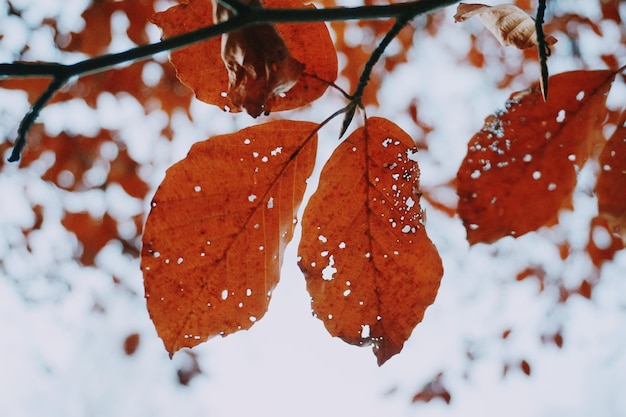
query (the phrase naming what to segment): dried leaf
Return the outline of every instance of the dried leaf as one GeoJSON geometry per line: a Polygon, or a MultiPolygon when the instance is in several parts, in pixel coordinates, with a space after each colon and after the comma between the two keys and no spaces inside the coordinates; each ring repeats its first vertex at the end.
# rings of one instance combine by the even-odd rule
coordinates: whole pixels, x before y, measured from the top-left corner
{"type": "Polygon", "coordinates": [[[599,214],[607,219],[611,227],[613,233],[620,235],[626,245],[626,121],[622,121],[614,133],[604,147],[600,155],[599,160],[601,171],[597,181],[595,191],[598,197],[599,214]]]}
{"type": "Polygon", "coordinates": [[[323,321],[329,333],[355,345],[372,345],[380,365],[400,351],[416,325],[420,322],[427,307],[434,301],[443,271],[441,261],[436,249],[426,234],[419,204],[419,167],[412,157],[415,148],[411,137],[387,119],[372,118],[367,120],[366,126],[358,129],[336,149],[321,173],[319,188],[311,198],[303,216],[303,234],[299,248],[299,265],[305,276],[314,314],[323,321]]]}
{"type": "Polygon", "coordinates": [[[469,142],[467,155],[457,174],[459,202],[458,212],[467,230],[469,243],[491,242],[505,236],[519,236],[545,225],[556,224],[559,209],[569,206],[576,181],[577,170],[583,165],[589,155],[596,136],[600,135],[606,112],[605,99],[615,74],[611,71],[576,71],[551,76],[552,99],[545,103],[536,83],[531,89],[513,94],[506,104],[506,109],[487,118],[484,127],[469,142]]]}
{"type": "Polygon", "coordinates": [[[313,133],[318,125],[308,122],[276,121],[244,129],[232,134],[217,136],[193,146],[187,157],[169,169],[154,198],[143,235],[142,264],[148,309],[160,337],[171,354],[183,347],[192,347],[215,335],[224,336],[250,327],[265,314],[273,289],[278,281],[285,245],[292,239],[296,213],[304,192],[306,179],[312,171],[315,159],[317,137],[313,133]]]}
{"type": "MultiPolygon", "coordinates": [[[[222,46],[221,55],[228,72],[229,83],[228,96],[234,106],[244,109],[253,117],[257,117],[263,113],[269,114],[271,110],[270,98],[286,92],[293,87],[300,77],[306,66],[292,57],[287,46],[272,24],[264,24],[245,28],[222,35],[222,46]]],[[[216,2],[215,15],[217,22],[223,22],[228,20],[232,14],[227,8],[216,2]]],[[[263,6],[259,0],[252,0],[246,3],[258,6],[263,6]]]]}
{"type": "MultiPolygon", "coordinates": [[[[180,80],[194,91],[198,99],[230,111],[241,111],[240,106],[248,106],[247,110],[254,116],[266,111],[278,111],[298,108],[320,97],[337,75],[337,56],[326,25],[322,22],[267,25],[257,26],[230,34],[227,38],[226,60],[230,62],[230,76],[221,58],[222,50],[220,38],[215,38],[172,52],[171,59],[180,80]],[[305,65],[304,73],[288,91],[281,92],[288,88],[301,68],[296,62],[305,65]],[[256,85],[251,73],[268,81],[265,85],[256,85]],[[278,66],[272,65],[272,60],[289,63],[279,73],[278,66]],[[245,56],[238,48],[243,48],[251,55],[245,56]],[[284,41],[284,46],[277,41],[276,34],[284,41]],[[261,44],[258,38],[272,38],[261,44]],[[267,94],[267,98],[261,103],[260,97],[267,94]],[[266,70],[263,56],[268,57],[266,70]],[[287,52],[294,60],[285,58],[287,52]],[[237,68],[244,69],[237,73],[237,68]]],[[[164,37],[169,37],[211,25],[214,21],[212,3],[206,0],[190,0],[153,16],[153,22],[162,28],[164,37]]],[[[270,8],[299,8],[315,6],[304,6],[300,0],[265,0],[264,6],[270,8]]]]}
{"type": "MultiPolygon", "coordinates": [[[[459,3],[457,10],[457,14],[454,16],[455,22],[462,22],[474,16],[478,17],[486,28],[494,35],[503,46],[513,45],[520,49],[524,49],[538,45],[534,19],[516,5],[506,4],[495,6],[489,6],[481,4],[473,4],[459,3]]],[[[546,36],[546,44],[551,45],[557,41],[553,36],[546,36]]]]}

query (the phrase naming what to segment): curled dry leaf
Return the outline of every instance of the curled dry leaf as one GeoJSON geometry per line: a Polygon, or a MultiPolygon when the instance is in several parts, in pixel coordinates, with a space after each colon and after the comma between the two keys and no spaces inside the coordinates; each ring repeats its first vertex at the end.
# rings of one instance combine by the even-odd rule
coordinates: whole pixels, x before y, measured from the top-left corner
{"type": "Polygon", "coordinates": [[[184,347],[192,347],[216,335],[225,336],[239,330],[248,329],[266,313],[272,290],[277,285],[285,247],[293,235],[296,214],[315,162],[317,136],[313,134],[318,126],[314,123],[281,120],[247,128],[231,134],[217,136],[193,145],[187,157],[170,168],[156,193],[144,230],[141,261],[148,311],[158,333],[170,355],[184,347]]]}
{"type": "MultiPolygon", "coordinates": [[[[493,33],[500,43],[505,46],[513,45],[520,49],[524,49],[538,45],[534,19],[516,5],[506,4],[495,6],[491,6],[480,4],[474,4],[460,3],[457,8],[457,13],[454,18],[456,22],[462,22],[476,15],[488,30],[493,33]]],[[[546,36],[545,42],[549,45],[552,45],[558,41],[552,36],[546,36]]]]}
{"type": "MultiPolygon", "coordinates": [[[[237,112],[242,110],[242,106],[255,117],[264,112],[295,109],[313,101],[322,95],[330,83],[336,79],[338,67],[337,55],[327,27],[322,21],[290,24],[260,25],[234,32],[225,37],[225,58],[230,68],[226,68],[222,59],[222,42],[218,36],[171,53],[171,62],[175,66],[178,78],[186,85],[192,89],[199,100],[215,105],[227,111],[237,112]]],[[[170,37],[211,25],[215,20],[213,7],[209,0],[188,0],[157,14],[151,20],[162,29],[164,38],[170,37]]],[[[304,6],[301,0],[264,0],[264,6],[270,8],[299,8],[315,6],[304,6]]],[[[229,16],[221,11],[216,18],[225,19],[229,16]]]]}
{"type": "MultiPolygon", "coordinates": [[[[295,84],[304,70],[305,65],[292,57],[286,44],[272,24],[264,24],[245,28],[222,35],[222,46],[221,55],[228,72],[229,84],[227,93],[233,105],[245,109],[252,117],[257,117],[263,113],[269,114],[271,110],[271,98],[291,89],[295,84]]],[[[231,11],[216,1],[215,6],[215,22],[224,22],[233,16],[231,11]]],[[[259,0],[243,1],[249,5],[262,6],[259,0]]]]}
{"type": "Polygon", "coordinates": [[[443,272],[441,260],[424,227],[419,201],[419,168],[412,156],[415,151],[413,140],[396,125],[385,119],[371,118],[336,149],[321,173],[319,189],[312,196],[303,215],[299,265],[305,276],[314,314],[323,321],[329,333],[351,344],[362,346],[371,345],[380,365],[399,352],[417,324],[422,320],[425,310],[435,299],[443,272]]]}
{"type": "Polygon", "coordinates": [[[459,202],[457,210],[466,228],[470,244],[491,242],[505,236],[519,236],[544,226],[556,224],[560,208],[571,207],[571,197],[576,184],[577,173],[589,156],[596,138],[601,135],[606,112],[606,95],[615,76],[614,71],[574,71],[551,76],[550,82],[554,99],[544,103],[537,85],[528,90],[513,94],[506,104],[506,109],[486,118],[484,127],[470,141],[467,154],[457,174],[459,202]]]}

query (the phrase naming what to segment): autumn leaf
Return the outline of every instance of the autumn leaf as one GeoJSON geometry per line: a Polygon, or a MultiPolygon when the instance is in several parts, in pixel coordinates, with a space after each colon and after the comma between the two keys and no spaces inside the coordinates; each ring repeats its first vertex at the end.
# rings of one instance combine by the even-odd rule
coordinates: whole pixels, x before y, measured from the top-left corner
{"type": "MultiPolygon", "coordinates": [[[[607,217],[600,215],[593,218],[590,223],[589,232],[589,238],[586,249],[590,259],[597,268],[601,267],[603,263],[614,259],[616,253],[620,250],[624,249],[623,235],[615,232],[607,217]]],[[[621,192],[623,196],[619,197],[623,200],[626,189],[622,187],[621,192]]]]}
{"type": "MultiPolygon", "coordinates": [[[[267,111],[278,111],[298,108],[319,98],[337,75],[337,56],[328,30],[323,22],[290,24],[262,25],[229,34],[225,40],[230,45],[226,52],[226,60],[231,63],[230,76],[222,60],[222,40],[214,38],[171,53],[171,61],[176,68],[179,79],[194,91],[198,99],[229,111],[240,111],[243,105],[254,116],[267,111]],[[304,72],[293,86],[293,77],[302,69],[290,59],[284,73],[274,71],[279,68],[270,63],[267,69],[258,57],[265,56],[284,63],[287,52],[297,62],[304,64],[304,72]],[[270,81],[264,86],[255,84],[252,72],[262,74],[262,78],[270,81]],[[237,58],[238,48],[242,47],[259,55],[237,58]],[[267,37],[274,39],[262,44],[256,42],[267,37]],[[286,48],[276,42],[281,37],[286,48]],[[262,103],[260,96],[268,95],[262,103]],[[229,83],[234,87],[230,92],[229,83]]],[[[191,0],[154,15],[153,22],[162,28],[164,37],[170,37],[212,24],[214,20],[211,2],[204,0],[191,0]]],[[[305,8],[300,0],[265,0],[264,6],[270,8],[305,8]]]]}
{"type": "Polygon", "coordinates": [[[62,48],[69,51],[79,51],[93,56],[107,52],[107,49],[111,43],[111,20],[114,13],[124,12],[128,20],[127,36],[137,44],[146,44],[149,40],[145,30],[148,19],[154,12],[154,0],[117,1],[113,0],[100,0],[91,2],[90,6],[81,14],[87,29],[79,32],[72,32],[69,43],[62,48]]]}
{"type": "Polygon", "coordinates": [[[140,340],[140,335],[137,333],[130,333],[125,339],[123,343],[123,349],[126,355],[131,356],[135,354],[139,346],[140,340]]]}
{"type": "Polygon", "coordinates": [[[106,213],[100,218],[94,218],[89,212],[65,212],[64,216],[61,222],[64,227],[69,231],[75,234],[82,247],[82,251],[79,257],[80,262],[86,266],[91,266],[95,265],[95,258],[102,248],[110,241],[115,239],[119,239],[117,228],[117,221],[110,215],[106,213]]]}
{"type": "Polygon", "coordinates": [[[470,141],[467,154],[457,174],[459,202],[458,212],[465,225],[469,243],[491,242],[505,236],[519,236],[544,226],[556,224],[559,210],[570,206],[572,193],[575,187],[577,171],[586,162],[595,139],[600,134],[606,112],[605,99],[615,74],[611,71],[574,71],[553,76],[549,79],[553,94],[549,102],[544,102],[537,84],[527,90],[512,94],[504,110],[488,117],[482,129],[470,141]]]}
{"type": "Polygon", "coordinates": [[[599,157],[599,162],[601,169],[597,182],[595,190],[598,197],[599,212],[601,216],[605,217],[611,226],[612,232],[620,236],[626,245],[626,120],[623,120],[606,144],[603,149],[599,157]]]}
{"type": "Polygon", "coordinates": [[[433,400],[438,398],[442,400],[447,404],[450,404],[452,398],[451,394],[445,386],[442,381],[443,377],[443,373],[439,372],[432,380],[425,384],[421,391],[415,394],[412,399],[412,403],[422,402],[427,403],[433,400]]]}
{"type": "Polygon", "coordinates": [[[285,246],[292,238],[296,214],[306,186],[305,181],[312,171],[315,160],[317,136],[313,134],[318,125],[308,122],[276,121],[240,130],[235,133],[213,137],[192,147],[187,157],[169,169],[153,200],[143,235],[142,266],[148,309],[160,337],[171,355],[182,347],[192,347],[215,335],[225,335],[250,327],[265,314],[273,289],[278,281],[285,246]]]}
{"type": "Polygon", "coordinates": [[[323,321],[329,333],[355,345],[372,345],[380,365],[399,352],[415,327],[422,319],[426,308],[434,301],[443,272],[441,261],[437,251],[426,234],[419,202],[419,168],[413,157],[415,148],[411,137],[387,119],[371,118],[336,149],[321,173],[319,188],[311,198],[303,216],[302,224],[303,234],[299,248],[299,265],[305,276],[314,314],[323,321]]]}
{"type": "MultiPolygon", "coordinates": [[[[234,106],[244,109],[253,117],[257,117],[263,113],[269,114],[271,110],[271,102],[272,98],[286,92],[294,86],[304,70],[305,65],[293,58],[284,41],[272,24],[264,24],[245,28],[228,33],[222,34],[222,48],[221,55],[228,72],[229,83],[228,96],[234,106]]],[[[231,11],[216,1],[215,8],[216,22],[225,22],[233,16],[231,11]]],[[[263,6],[259,0],[249,0],[248,5],[263,6]]]]}
{"type": "MultiPolygon", "coordinates": [[[[475,4],[459,3],[455,17],[454,15],[455,22],[462,22],[474,16],[481,20],[483,24],[498,40],[504,46],[513,45],[520,49],[524,49],[538,45],[537,36],[534,19],[516,5],[510,4],[505,4],[494,6],[489,6],[481,4],[475,4]]],[[[551,45],[558,41],[552,36],[546,36],[545,39],[546,44],[551,45]]]]}
{"type": "Polygon", "coordinates": [[[96,167],[99,171],[104,171],[105,177],[95,176],[108,184],[114,182],[119,183],[129,195],[138,198],[144,198],[149,190],[148,185],[138,176],[139,164],[131,158],[126,149],[119,143],[113,141],[114,132],[103,129],[98,132],[95,137],[73,136],[63,132],[55,137],[51,137],[42,132],[31,141],[22,156],[22,166],[28,166],[40,159],[45,152],[52,152],[55,156],[54,162],[41,177],[45,180],[49,181],[60,188],[72,191],[80,191],[102,186],[101,182],[90,180],[90,170],[96,167]],[[117,152],[115,159],[109,160],[101,155],[101,150],[105,143],[113,144],[112,150],[117,152]]]}

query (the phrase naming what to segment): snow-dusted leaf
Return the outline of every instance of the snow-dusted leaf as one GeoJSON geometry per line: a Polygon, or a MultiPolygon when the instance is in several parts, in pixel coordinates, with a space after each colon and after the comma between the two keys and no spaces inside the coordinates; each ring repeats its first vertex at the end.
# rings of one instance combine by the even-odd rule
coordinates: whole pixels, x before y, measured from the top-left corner
{"type": "Polygon", "coordinates": [[[250,127],[231,134],[218,136],[194,145],[186,158],[169,169],[154,198],[144,231],[141,266],[143,271],[148,310],[158,333],[170,355],[183,347],[192,347],[215,335],[224,336],[241,329],[248,329],[265,314],[272,292],[278,281],[285,247],[293,235],[296,214],[306,187],[306,179],[312,171],[316,152],[316,123],[283,120],[250,127]]]}
{"type": "Polygon", "coordinates": [[[422,319],[426,309],[435,299],[443,272],[441,260],[436,249],[426,234],[420,207],[419,168],[412,155],[416,151],[412,139],[398,127],[386,119],[371,118],[336,149],[321,173],[319,188],[309,201],[302,220],[303,234],[299,249],[299,265],[305,276],[314,314],[323,321],[329,333],[355,345],[372,345],[380,365],[399,352],[415,327],[422,319]]]}

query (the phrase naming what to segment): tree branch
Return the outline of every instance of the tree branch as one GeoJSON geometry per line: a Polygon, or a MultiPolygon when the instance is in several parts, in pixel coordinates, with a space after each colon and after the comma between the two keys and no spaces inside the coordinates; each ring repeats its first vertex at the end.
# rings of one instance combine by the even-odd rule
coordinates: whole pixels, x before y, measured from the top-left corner
{"type": "Polygon", "coordinates": [[[540,85],[543,99],[546,101],[548,96],[548,81],[549,77],[547,63],[547,58],[550,53],[550,48],[545,39],[545,35],[543,31],[544,16],[546,7],[546,0],[539,0],[539,1],[535,23],[538,45],[537,45],[541,71],[540,85]]]}
{"type": "Polygon", "coordinates": [[[18,128],[18,134],[11,154],[7,161],[14,162],[19,160],[22,151],[26,144],[26,138],[27,134],[45,105],[60,88],[65,84],[66,80],[65,78],[60,77],[58,78],[54,78],[42,95],[37,100],[22,120],[18,128]]]}
{"type": "MultiPolygon", "coordinates": [[[[17,77],[29,77],[46,76],[54,78],[46,90],[33,105],[20,124],[14,149],[9,161],[18,161],[26,142],[26,135],[44,106],[65,83],[73,77],[106,70],[123,63],[145,60],[161,52],[176,50],[247,26],[262,24],[374,19],[410,17],[407,22],[419,15],[429,13],[458,2],[460,0],[418,0],[412,2],[395,4],[346,8],[337,7],[320,9],[309,8],[303,9],[280,9],[246,5],[238,1],[227,3],[237,9],[237,14],[227,21],[202,28],[192,32],[179,35],[151,44],[139,46],[119,53],[108,54],[92,58],[70,65],[54,63],[33,63],[19,62],[0,64],[0,76],[17,77]]],[[[376,58],[372,55],[370,67],[379,59],[385,47],[379,46],[376,51],[380,50],[376,58]]],[[[364,89],[372,69],[367,66],[361,78],[366,77],[365,84],[360,89],[364,89]]],[[[387,43],[395,36],[395,33],[387,43]]]]}

